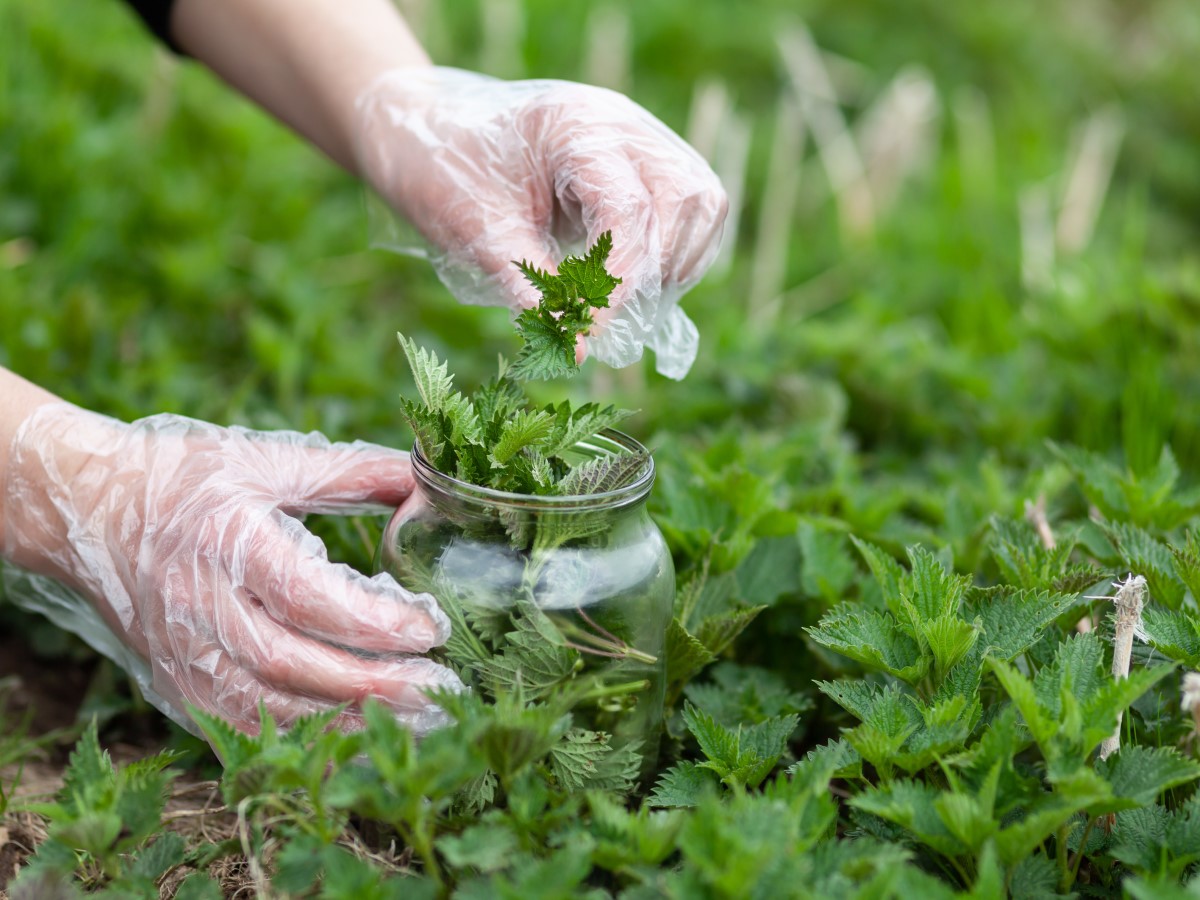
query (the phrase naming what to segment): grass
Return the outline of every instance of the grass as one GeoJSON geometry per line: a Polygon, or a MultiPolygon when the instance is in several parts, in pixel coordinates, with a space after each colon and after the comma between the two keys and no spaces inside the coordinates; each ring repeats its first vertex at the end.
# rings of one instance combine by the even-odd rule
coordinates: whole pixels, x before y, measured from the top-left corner
{"type": "MultiPolygon", "coordinates": [[[[904,549],[919,544],[974,584],[1045,590],[1082,565],[1096,580],[1058,589],[1095,594],[1109,577],[1135,570],[1151,579],[1151,610],[1196,617],[1187,561],[1192,514],[1170,517],[1166,500],[1188,505],[1200,460],[1200,173],[1193,164],[1200,123],[1189,60],[1200,50],[1200,18],[1184,0],[1138,4],[759,3],[735,9],[722,1],[612,3],[605,18],[587,7],[514,0],[487,6],[512,27],[484,27],[482,5],[427,6],[419,26],[439,62],[473,68],[488,59],[518,75],[576,78],[623,71],[632,95],[684,135],[696,135],[696,83],[718,78],[728,99],[717,134],[748,134],[744,171],[732,144],[716,142],[717,165],[744,198],[732,257],[685,301],[703,336],[699,361],[686,382],[667,382],[645,366],[614,373],[592,365],[578,381],[545,389],[643,410],[629,427],[657,450],[656,509],[685,587],[702,584],[703,602],[767,606],[715,667],[682,686],[662,769],[683,780],[677,761],[734,765],[711,755],[681,705],[688,698],[724,728],[802,714],[763,789],[712,787],[690,809],[627,820],[594,797],[555,796],[538,808],[536,766],[514,773],[515,793],[471,817],[446,806],[436,821],[376,810],[423,846],[388,856],[359,823],[361,785],[294,797],[280,767],[291,751],[259,746],[227,776],[225,804],[242,818],[188,847],[215,847],[225,889],[275,877],[315,895],[295,861],[316,846],[300,820],[316,804],[365,870],[329,855],[327,886],[441,866],[444,888],[559,897],[584,886],[639,896],[723,896],[843,871],[829,895],[932,889],[896,879],[936,876],[942,885],[978,893],[1041,884],[1119,893],[1191,872],[1181,855],[1161,871],[1138,857],[1134,816],[1156,816],[1184,833],[1191,782],[1174,783],[1107,819],[1106,802],[1058,780],[998,817],[1072,808],[1037,847],[1020,854],[996,835],[962,849],[907,824],[894,778],[949,795],[976,776],[965,762],[1026,678],[1049,680],[1075,623],[1070,615],[1047,625],[1048,639],[984,673],[976,694],[990,710],[941,761],[883,777],[859,717],[812,683],[842,678],[934,704],[927,677],[908,682],[806,631],[844,603],[900,621],[849,534],[912,566],[904,549]],[[1075,548],[1062,558],[1038,558],[1031,527],[1008,536],[1046,570],[1023,585],[1000,536],[1041,496],[1052,533],[1075,548]],[[832,126],[818,126],[811,97],[788,76],[803,58],[801,17],[838,94],[832,126]],[[832,189],[837,115],[849,125],[873,191],[870,217],[854,218],[855,180],[832,189]],[[786,777],[781,770],[846,731],[865,775],[811,763],[786,777]],[[1097,211],[1085,242],[1069,238],[1064,200],[1075,183],[1097,211]],[[1166,444],[1182,474],[1142,507],[1105,503],[1151,489],[1166,444]],[[883,166],[889,144],[866,125],[889,107],[893,125],[878,134],[913,140],[912,165],[883,166]],[[1110,180],[1088,167],[1115,122],[1120,135],[1110,180]],[[916,120],[879,102],[899,85],[927,104],[916,120]],[[235,796],[227,784],[268,760],[276,774],[235,796]],[[587,829],[555,843],[531,821],[539,816],[587,829]],[[628,23],[628,45],[589,45],[612,22],[628,23]],[[801,133],[780,110],[795,101],[807,112],[801,133]],[[1046,441],[1094,452],[1093,457],[1056,455],[1046,441]],[[831,776],[847,803],[824,807],[831,776]],[[772,167],[772,145],[803,144],[772,167]],[[538,866],[581,877],[564,888],[538,866]],[[773,869],[772,854],[799,860],[800,869],[773,869]],[[773,822],[773,837],[748,829],[751,821],[773,822]]],[[[393,335],[398,328],[451,360],[465,385],[481,381],[516,344],[505,312],[457,306],[423,264],[369,250],[361,188],[196,67],[166,58],[116,3],[71,9],[15,0],[0,13],[0,363],[86,406],[127,418],[158,412],[408,445],[394,397],[409,388],[393,335]]],[[[1140,694],[1122,721],[1127,746],[1179,748],[1181,764],[1194,759],[1173,676],[1140,694]]],[[[166,740],[118,678],[96,679],[87,710],[102,712],[101,743],[136,734],[146,754],[166,740]]],[[[1072,737],[1063,729],[1015,752],[1010,796],[1067,759],[1072,737]]],[[[61,665],[93,669],[88,652],[3,606],[3,622],[61,665]]],[[[332,554],[368,568],[375,523],[319,522],[332,554]]],[[[1134,669],[1168,659],[1193,666],[1184,636],[1135,647],[1134,669]]],[[[486,713],[465,714],[458,736],[493,732],[486,713]]],[[[456,757],[450,769],[466,777],[479,761],[456,757]]],[[[979,597],[951,613],[969,626],[979,597]]]]}

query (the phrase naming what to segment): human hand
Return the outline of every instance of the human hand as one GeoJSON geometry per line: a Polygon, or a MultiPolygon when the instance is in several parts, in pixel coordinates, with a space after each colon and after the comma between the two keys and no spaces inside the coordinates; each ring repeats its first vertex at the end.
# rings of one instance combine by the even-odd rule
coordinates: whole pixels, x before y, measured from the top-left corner
{"type": "MultiPolygon", "coordinates": [[[[309,713],[375,696],[418,733],[444,722],[444,715],[423,692],[431,688],[461,689],[457,676],[427,659],[396,654],[422,653],[446,640],[451,625],[429,594],[409,594],[387,574],[370,578],[327,560],[323,546],[294,516],[310,513],[345,513],[373,506],[395,508],[411,491],[412,477],[407,454],[367,444],[331,444],[319,435],[286,432],[256,433],[162,414],[127,425],[60,402],[38,407],[20,426],[13,441],[0,496],[5,514],[3,557],[19,566],[71,586],[90,601],[91,607],[46,578],[33,579],[34,595],[25,602],[120,660],[162,710],[186,726],[186,704],[220,716],[247,732],[257,730],[259,702],[283,724],[309,713]]],[[[361,715],[352,704],[338,724],[354,728],[361,715]]]]}
{"type": "Polygon", "coordinates": [[[655,117],[620,93],[580,84],[548,80],[506,82],[455,69],[416,66],[388,71],[361,94],[355,144],[361,171],[383,198],[417,227],[431,247],[419,251],[431,259],[443,281],[461,301],[517,308],[536,304],[538,295],[512,263],[523,259],[551,272],[563,254],[560,244],[580,249],[611,229],[614,248],[607,269],[623,279],[608,310],[599,310],[586,346],[596,357],[613,366],[626,366],[640,358],[644,345],[655,350],[660,373],[682,379],[696,357],[697,329],[678,306],[679,298],[699,280],[715,258],[727,209],[725,191],[704,159],[655,117]]]}

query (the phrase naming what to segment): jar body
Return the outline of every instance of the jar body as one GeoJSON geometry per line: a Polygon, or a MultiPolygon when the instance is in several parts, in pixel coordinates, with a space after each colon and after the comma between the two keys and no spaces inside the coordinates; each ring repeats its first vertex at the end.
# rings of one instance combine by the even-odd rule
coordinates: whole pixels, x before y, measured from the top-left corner
{"type": "Polygon", "coordinates": [[[666,683],[665,638],[674,608],[674,571],[670,553],[645,504],[654,470],[649,461],[649,481],[628,496],[537,497],[505,494],[467,485],[436,472],[414,451],[415,491],[388,522],[378,554],[377,569],[388,572],[408,589],[431,592],[457,623],[460,610],[466,627],[493,638],[513,630],[514,617],[536,618],[537,639],[556,644],[559,660],[571,659],[572,678],[589,678],[593,688],[573,713],[576,726],[610,734],[616,747],[638,741],[645,774],[654,765],[661,731],[666,683]]]}

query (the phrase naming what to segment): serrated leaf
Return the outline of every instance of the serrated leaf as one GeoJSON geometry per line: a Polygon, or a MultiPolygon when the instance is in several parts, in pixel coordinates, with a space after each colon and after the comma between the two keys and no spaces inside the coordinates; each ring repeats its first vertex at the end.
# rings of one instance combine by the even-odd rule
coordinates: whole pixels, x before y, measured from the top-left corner
{"type": "Polygon", "coordinates": [[[1163,791],[1200,778],[1200,763],[1184,758],[1171,747],[1148,747],[1132,745],[1123,747],[1113,756],[1096,762],[1096,771],[1110,782],[1114,794],[1120,797],[1127,798],[1142,806],[1152,804],[1163,791]]]}
{"type": "Polygon", "coordinates": [[[917,642],[899,631],[892,616],[870,611],[859,611],[849,606],[842,606],[826,614],[817,626],[805,629],[813,640],[850,658],[886,672],[911,684],[919,682],[929,669],[931,658],[923,655],[917,642]]]}
{"type": "Polygon", "coordinates": [[[573,728],[550,751],[548,758],[552,772],[560,785],[571,792],[591,789],[626,793],[635,785],[641,764],[638,746],[627,744],[615,748],[610,735],[599,732],[573,728]]]}
{"type": "Polygon", "coordinates": [[[512,457],[522,450],[540,441],[549,434],[553,421],[550,415],[543,411],[522,411],[517,412],[505,422],[496,441],[490,449],[490,461],[497,466],[505,466],[512,457]]]}
{"type": "Polygon", "coordinates": [[[954,615],[957,611],[962,598],[970,584],[970,578],[949,572],[937,557],[922,547],[909,547],[908,552],[912,570],[906,581],[905,598],[912,603],[921,621],[928,622],[943,620],[954,615]]]}
{"type": "Polygon", "coordinates": [[[469,867],[485,873],[503,870],[512,864],[518,847],[517,837],[511,829],[492,824],[478,824],[468,828],[460,835],[447,835],[437,839],[437,848],[452,865],[460,868],[469,867]]]}
{"type": "Polygon", "coordinates": [[[714,654],[718,656],[726,651],[733,642],[766,607],[762,605],[744,608],[728,613],[711,616],[703,619],[695,630],[695,637],[714,654]]]}
{"type": "Polygon", "coordinates": [[[516,320],[516,327],[524,343],[509,369],[509,377],[520,380],[546,380],[575,374],[579,370],[575,358],[575,335],[564,332],[554,321],[548,322],[533,309],[523,310],[516,320]]]}
{"type": "Polygon", "coordinates": [[[1200,668],[1200,631],[1197,627],[1197,621],[1190,613],[1182,611],[1170,611],[1155,607],[1147,607],[1143,613],[1143,629],[1148,643],[1158,651],[1168,658],[1182,663],[1190,668],[1200,668]]]}
{"type": "Polygon", "coordinates": [[[922,724],[922,716],[911,698],[893,685],[881,685],[856,679],[852,680],[847,679],[834,682],[815,682],[818,689],[864,723],[872,726],[890,737],[906,736],[922,724]]]}
{"type": "Polygon", "coordinates": [[[619,489],[633,483],[646,469],[649,457],[643,453],[621,453],[616,455],[597,457],[574,467],[558,484],[558,492],[564,495],[585,495],[601,493],[619,489]]]}
{"type": "Polygon", "coordinates": [[[448,373],[447,364],[439,360],[433,352],[422,348],[401,333],[397,333],[397,338],[403,350],[413,376],[418,391],[427,409],[434,414],[445,412],[444,405],[452,390],[453,378],[448,373]]]}
{"type": "Polygon", "coordinates": [[[715,793],[718,786],[718,779],[715,774],[688,761],[681,761],[661,774],[653,790],[646,801],[649,806],[663,808],[696,806],[706,797],[715,793]]]}
{"type": "Polygon", "coordinates": [[[890,555],[880,548],[851,535],[851,540],[867,563],[880,587],[885,602],[890,609],[899,604],[902,597],[902,587],[908,575],[899,563],[890,555]]]}
{"type": "Polygon", "coordinates": [[[716,659],[715,655],[684,627],[678,618],[673,618],[668,628],[666,637],[667,681],[669,685],[688,681],[716,659]]]}
{"type": "Polygon", "coordinates": [[[900,825],[913,833],[925,843],[939,852],[949,856],[958,856],[965,851],[964,845],[945,825],[935,806],[940,793],[931,786],[916,782],[901,780],[862,793],[849,799],[849,803],[854,807],[900,825]]]}
{"type": "Polygon", "coordinates": [[[493,686],[493,690],[516,691],[528,699],[539,699],[572,674],[579,658],[578,652],[566,646],[562,636],[543,612],[531,603],[523,601],[516,605],[512,621],[514,628],[505,635],[501,651],[496,655],[478,662],[476,667],[482,678],[493,686]]]}

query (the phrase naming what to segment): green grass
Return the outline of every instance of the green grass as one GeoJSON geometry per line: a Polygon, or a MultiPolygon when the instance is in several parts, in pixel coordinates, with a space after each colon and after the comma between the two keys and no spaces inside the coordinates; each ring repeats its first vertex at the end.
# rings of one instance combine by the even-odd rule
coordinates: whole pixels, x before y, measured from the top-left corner
{"type": "MultiPolygon", "coordinates": [[[[1137,644],[1134,669],[1198,664],[1194,489],[1200,479],[1200,108],[1189,63],[1200,51],[1200,18],[1187,0],[1042,4],[756,2],[646,0],[611,5],[629,15],[631,46],[606,49],[628,69],[633,97],[686,135],[695,81],[719,76],[751,132],[743,214],[732,262],[686,298],[703,340],[694,373],[677,385],[642,367],[616,373],[592,365],[574,383],[545,386],[543,399],[592,399],[642,410],[629,429],[655,448],[660,474],[653,503],[685,588],[697,588],[708,611],[766,606],[717,663],[680,688],[662,766],[678,810],[638,813],[641,801],[560,791],[544,762],[475,753],[506,721],[492,709],[464,709],[454,730],[393,768],[345,765],[391,732],[290,745],[271,736],[242,750],[222,789],[246,825],[244,839],[192,851],[261,859],[264,877],[300,896],[383,896],[458,888],[464,896],[566,896],[589,889],[634,897],[779,896],[798,885],[827,896],[933,896],[937,886],[985,897],[1071,889],[1144,896],[1189,876],[1195,756],[1174,673],[1124,699],[1123,741],[1149,781],[1134,786],[1126,769],[1096,761],[1071,710],[1088,709],[1108,664],[1104,603],[1079,599],[1131,570],[1151,580],[1150,644],[1137,644]],[[849,238],[810,136],[787,229],[782,303],[752,308],[754,258],[772,235],[758,233],[772,140],[789,82],[775,41],[802,17],[830,59],[846,119],[854,125],[905,66],[921,66],[937,100],[928,161],[909,176],[867,237],[849,238]],[[1124,135],[1091,241],[1076,253],[1059,250],[1041,283],[1022,278],[1021,198],[1042,187],[1056,217],[1082,123],[1101,110],[1117,110],[1124,135]],[[1064,593],[1067,612],[1044,619],[1035,643],[982,660],[998,596],[1018,606],[1043,591],[1064,593]],[[932,578],[917,594],[946,601],[940,614],[911,615],[850,535],[932,578]],[[416,851],[416,864],[367,857],[363,815],[416,851]],[[1064,552],[1040,551],[1023,509],[1041,494],[1064,552]],[[744,772],[723,733],[758,727],[744,772]],[[508,765],[510,782],[488,802],[473,778],[508,765]],[[1067,640],[1086,609],[1100,622],[1099,638],[1067,640]],[[994,763],[1004,802],[978,807],[994,763]],[[1154,858],[1146,834],[1176,835],[1179,846],[1154,858]],[[870,652],[892,641],[907,655],[883,664],[870,652]],[[333,834],[357,835],[354,855],[330,849],[333,834]],[[776,742],[775,730],[797,712],[801,725],[776,742]],[[953,637],[979,634],[957,661],[953,637]],[[953,571],[971,583],[960,597],[946,580],[953,571]],[[775,771],[758,787],[745,772],[775,771]],[[1041,691],[1030,706],[1019,679],[1041,691]],[[1160,462],[1168,444],[1180,471],[1160,462]]],[[[517,345],[506,312],[457,306],[424,264],[370,250],[361,188],[196,67],[166,59],[118,4],[51,5],[12,0],[0,9],[0,363],[86,406],[127,418],[163,411],[263,427],[290,427],[408,446],[395,396],[412,389],[393,337],[398,328],[449,360],[465,387],[479,382],[517,345]]],[[[80,841],[77,819],[108,816],[120,797],[155,793],[172,774],[128,773],[58,815],[41,867],[127,888],[154,868],[144,847],[80,841]],[[77,871],[73,848],[93,848],[77,871]]],[[[515,75],[584,78],[590,8],[524,0],[524,39],[499,51],[515,75]]],[[[428,5],[425,34],[440,63],[470,67],[498,53],[480,22],[480,4],[428,5]]],[[[370,552],[348,523],[317,523],[333,554],[366,567],[370,552]]],[[[553,731],[540,707],[521,712],[521,735],[538,747],[553,731]]],[[[115,697],[92,708],[122,710],[109,726],[141,715],[115,697]]],[[[46,629],[4,613],[49,651],[46,629]]],[[[164,845],[163,866],[183,858],[164,845]]]]}

